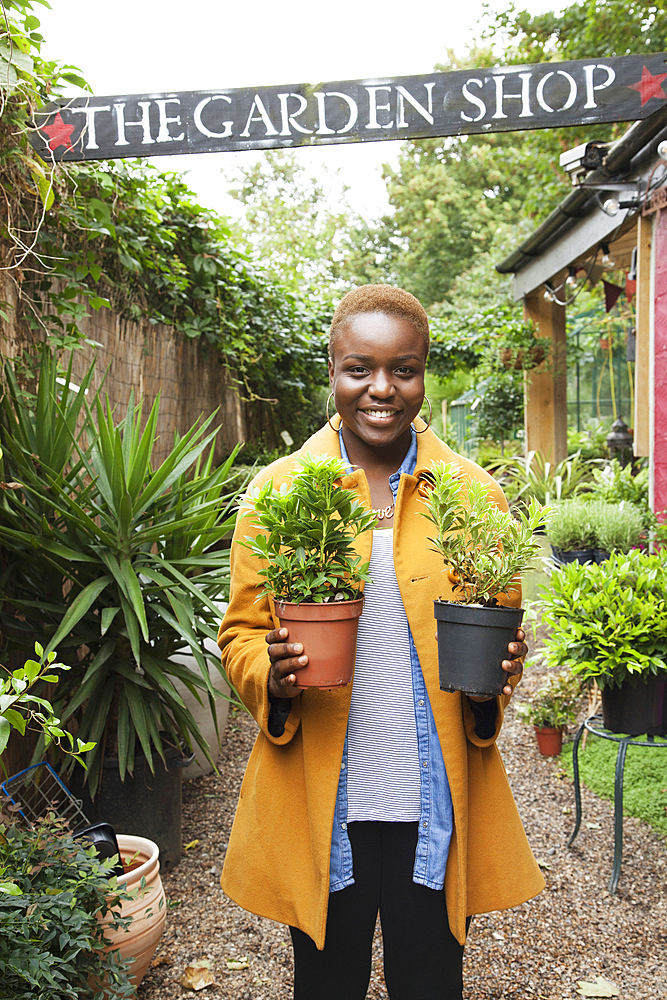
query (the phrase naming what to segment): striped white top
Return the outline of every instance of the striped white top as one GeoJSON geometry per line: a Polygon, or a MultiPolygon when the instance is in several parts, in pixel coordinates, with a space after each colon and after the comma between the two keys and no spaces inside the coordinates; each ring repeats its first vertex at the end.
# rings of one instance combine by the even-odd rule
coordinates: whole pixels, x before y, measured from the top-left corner
{"type": "Polygon", "coordinates": [[[408,623],[396,577],[393,560],[393,530],[374,529],[370,566],[372,582],[365,585],[363,611],[359,624],[355,671],[348,727],[348,773],[347,777],[348,821],[418,821],[420,817],[420,773],[414,704],[408,623]]]}

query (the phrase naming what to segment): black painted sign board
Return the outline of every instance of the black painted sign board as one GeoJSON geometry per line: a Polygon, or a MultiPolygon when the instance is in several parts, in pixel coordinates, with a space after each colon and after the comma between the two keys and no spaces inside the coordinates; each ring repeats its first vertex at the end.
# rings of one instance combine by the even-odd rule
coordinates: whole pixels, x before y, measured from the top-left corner
{"type": "Polygon", "coordinates": [[[37,112],[31,142],[44,159],[83,160],[284,147],[523,130],[637,120],[649,116],[667,100],[667,57],[664,53],[438,73],[409,77],[219,90],[77,98],[53,104],[37,112]]]}

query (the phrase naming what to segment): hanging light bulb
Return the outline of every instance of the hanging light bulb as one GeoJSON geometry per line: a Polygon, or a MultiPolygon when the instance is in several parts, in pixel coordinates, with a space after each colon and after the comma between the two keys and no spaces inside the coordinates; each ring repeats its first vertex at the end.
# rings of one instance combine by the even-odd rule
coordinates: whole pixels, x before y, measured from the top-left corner
{"type": "Polygon", "coordinates": [[[667,160],[667,140],[662,140],[659,144],[657,148],[657,153],[663,160],[667,160]]]}
{"type": "Polygon", "coordinates": [[[619,200],[613,197],[609,197],[603,204],[603,209],[606,214],[610,216],[614,216],[617,215],[620,209],[620,205],[619,200]]]}
{"type": "Polygon", "coordinates": [[[575,266],[571,265],[569,269],[568,277],[566,278],[565,283],[567,286],[572,287],[576,286],[577,282],[576,277],[577,269],[575,266]]]}
{"type": "Polygon", "coordinates": [[[608,270],[612,270],[616,266],[615,261],[611,258],[610,253],[609,245],[605,243],[601,245],[602,254],[601,263],[602,267],[608,270]]]}
{"type": "Polygon", "coordinates": [[[552,290],[547,287],[545,291],[543,296],[545,301],[549,302],[553,302],[554,300],[554,295],[552,291],[552,290]]]}

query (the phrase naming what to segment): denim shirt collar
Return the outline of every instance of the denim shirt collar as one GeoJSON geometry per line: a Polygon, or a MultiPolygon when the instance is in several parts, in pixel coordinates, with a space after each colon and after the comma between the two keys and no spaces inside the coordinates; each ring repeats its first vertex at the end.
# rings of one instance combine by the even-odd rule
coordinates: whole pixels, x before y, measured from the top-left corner
{"type": "MultiPolygon", "coordinates": [[[[411,442],[408,450],[399,469],[389,477],[389,484],[395,500],[397,495],[400,478],[402,474],[407,474],[412,475],[415,470],[417,462],[417,436],[414,427],[410,426],[411,442]]],[[[347,470],[350,474],[354,468],[350,460],[344,442],[342,432],[342,423],[339,432],[339,440],[341,456],[347,466],[347,470]]]]}

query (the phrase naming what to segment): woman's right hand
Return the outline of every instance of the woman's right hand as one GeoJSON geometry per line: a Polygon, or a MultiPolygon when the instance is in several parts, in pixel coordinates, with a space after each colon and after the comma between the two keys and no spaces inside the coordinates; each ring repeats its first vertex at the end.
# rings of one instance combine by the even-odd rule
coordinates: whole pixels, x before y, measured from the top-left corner
{"type": "Polygon", "coordinates": [[[268,652],[271,663],[268,686],[269,695],[274,698],[293,698],[302,692],[296,686],[296,679],[295,672],[308,664],[308,657],[303,654],[303,646],[299,643],[287,643],[288,631],[285,627],[266,633],[265,639],[268,645],[268,652]]]}

